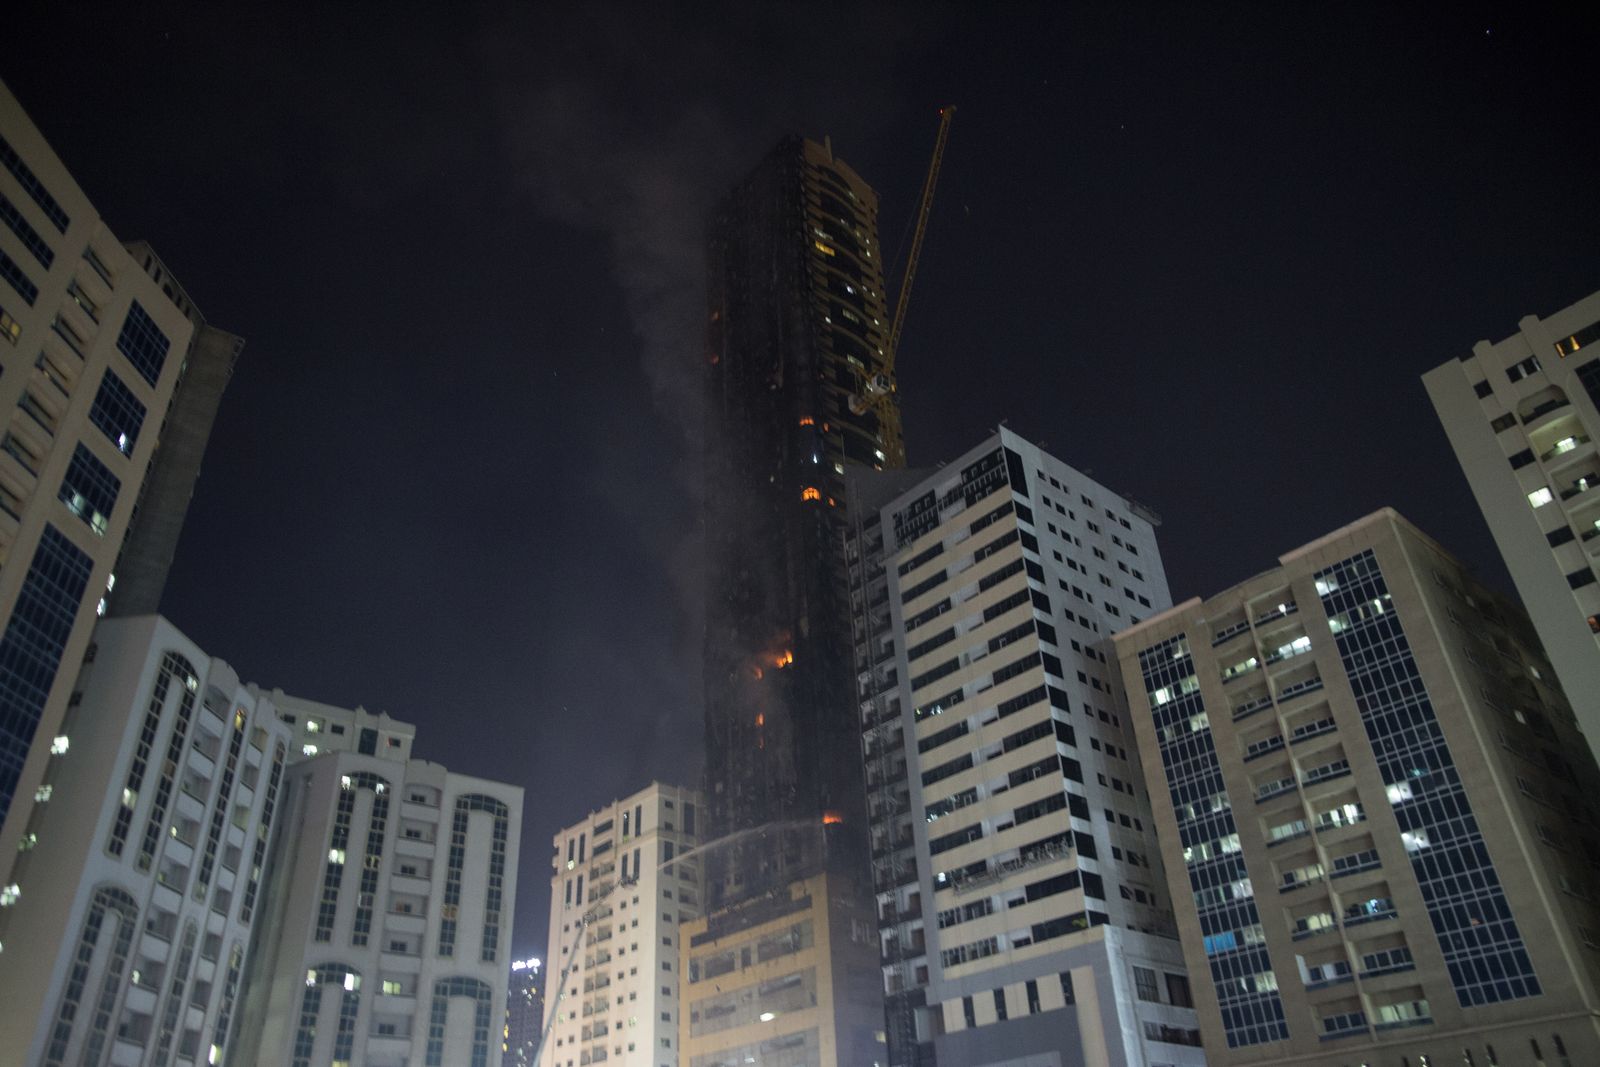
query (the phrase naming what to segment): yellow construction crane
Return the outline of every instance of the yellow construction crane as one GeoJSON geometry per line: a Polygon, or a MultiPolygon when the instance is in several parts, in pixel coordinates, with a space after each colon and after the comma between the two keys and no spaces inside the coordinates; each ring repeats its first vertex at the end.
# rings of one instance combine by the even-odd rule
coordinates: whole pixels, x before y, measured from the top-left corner
{"type": "Polygon", "coordinates": [[[940,122],[930,165],[923,188],[908,256],[899,290],[881,370],[862,381],[858,392],[851,398],[850,407],[855,414],[871,411],[878,415],[879,432],[887,458],[886,465],[893,467],[904,466],[905,455],[898,418],[888,417],[896,389],[895,362],[919,258],[955,106],[947,105],[939,110],[940,122]]]}

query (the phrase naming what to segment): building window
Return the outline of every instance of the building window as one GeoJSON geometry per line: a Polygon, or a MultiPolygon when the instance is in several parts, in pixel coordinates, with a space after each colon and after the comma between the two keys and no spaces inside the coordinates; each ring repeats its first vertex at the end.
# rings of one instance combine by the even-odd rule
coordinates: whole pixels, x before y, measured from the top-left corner
{"type": "Polygon", "coordinates": [[[6,139],[0,136],[0,161],[34,202],[38,205],[58,231],[64,234],[70,222],[70,218],[6,139]]]}
{"type": "Polygon", "coordinates": [[[25,303],[31,306],[35,304],[38,293],[37,285],[29,278],[20,265],[0,250],[0,276],[21,296],[25,303]]]}
{"type": "Polygon", "coordinates": [[[1141,1001],[1160,1002],[1158,985],[1155,970],[1134,965],[1133,970],[1136,989],[1136,994],[1141,1001]]]}
{"type": "Polygon", "coordinates": [[[76,447],[57,497],[98,535],[104,535],[120,489],[120,480],[80,442],[76,447]]]}
{"type": "Polygon", "coordinates": [[[1485,398],[1492,394],[1492,388],[1487,380],[1483,380],[1474,384],[1473,388],[1478,398],[1485,398]]]}
{"type": "Polygon", "coordinates": [[[158,382],[171,342],[145,311],[136,299],[131,306],[115,345],[118,349],[152,387],[158,382]]]}
{"type": "Polygon", "coordinates": [[[1168,994],[1168,1002],[1176,1007],[1193,1008],[1193,1003],[1187,976],[1168,972],[1165,976],[1168,994]]]}
{"type": "Polygon", "coordinates": [[[29,223],[12,201],[4,195],[0,195],[0,216],[36,260],[47,270],[52,265],[54,254],[52,249],[29,223]]]}
{"type": "Polygon", "coordinates": [[[62,1067],[75,1032],[75,1024],[81,1020],[88,1022],[88,1034],[83,1038],[82,1051],[83,1062],[101,1063],[115,1009],[123,990],[123,975],[130,957],[134,937],[139,930],[140,911],[137,902],[123,889],[105,885],[95,891],[84,919],[77,950],[74,954],[43,1061],[46,1067],[62,1067]],[[102,955],[96,950],[109,918],[114,925],[113,939],[99,964],[102,974],[96,1010],[81,1011],[82,999],[90,984],[92,967],[102,955]]]}
{"type": "Polygon", "coordinates": [[[1575,590],[1596,582],[1596,576],[1590,568],[1585,567],[1577,571],[1569,573],[1566,577],[1570,587],[1575,590]]]}
{"type": "Polygon", "coordinates": [[[1590,345],[1600,340],[1600,322],[1595,322],[1581,329],[1569,336],[1556,342],[1555,347],[1559,356],[1565,358],[1590,345]]]}
{"type": "Polygon", "coordinates": [[[445,1062],[445,1039],[451,998],[469,998],[473,1003],[472,1037],[469,1058],[465,1061],[453,1054],[448,1061],[453,1064],[464,1064],[468,1067],[489,1067],[490,1047],[494,994],[488,984],[471,978],[458,976],[435,981],[430,1016],[425,1061],[426,1067],[441,1067],[445,1062]]]}

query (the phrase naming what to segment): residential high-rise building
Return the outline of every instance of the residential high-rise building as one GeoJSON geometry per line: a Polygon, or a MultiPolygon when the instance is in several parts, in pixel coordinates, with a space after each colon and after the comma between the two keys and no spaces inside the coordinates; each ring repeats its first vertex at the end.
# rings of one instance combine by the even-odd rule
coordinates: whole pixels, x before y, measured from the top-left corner
{"type": "Polygon", "coordinates": [[[119,243],[6,87],[0,87],[0,306],[0,409],[8,413],[0,430],[0,824],[0,856],[15,856],[66,708],[67,693],[97,613],[109,597],[132,611],[154,611],[221,392],[242,341],[207,325],[147,245],[119,243]],[[131,586],[125,593],[113,592],[113,572],[121,554],[131,586]]]}
{"type": "Polygon", "coordinates": [[[507,997],[505,1033],[502,1067],[533,1067],[544,1023],[544,986],[543,961],[537,958],[512,961],[507,997]]]}
{"type": "Polygon", "coordinates": [[[847,543],[857,669],[857,705],[865,759],[891,1065],[1006,1063],[1199,1064],[1203,1059],[1136,749],[1109,653],[1109,634],[1170,604],[1151,514],[1003,427],[981,445],[934,471],[861,477],[852,489],[853,530],[847,543]]]}
{"type": "Polygon", "coordinates": [[[706,513],[708,585],[704,670],[707,799],[717,834],[763,826],[792,828],[748,849],[726,848],[709,858],[726,869],[707,886],[713,901],[759,891],[805,869],[811,828],[830,812],[836,828],[831,847],[839,862],[865,867],[861,768],[850,683],[849,619],[842,554],[844,476],[847,465],[896,466],[902,462],[897,407],[859,404],[861,398],[893,388],[885,377],[888,324],[875,192],[825,144],[788,137],[717,207],[709,232],[706,513]]]}
{"type": "Polygon", "coordinates": [[[1599,291],[1546,318],[1524,317],[1516,334],[1498,343],[1479,341],[1469,353],[1424,375],[1427,391],[1535,627],[1592,748],[1600,757],[1600,585],[1596,561],[1600,551],[1600,410],[1600,295],[1599,291]]]}
{"type": "Polygon", "coordinates": [[[700,844],[706,805],[699,791],[656,783],[601,808],[555,835],[548,942],[546,1012],[554,1012],[554,1026],[540,1059],[540,1067],[565,1067],[604,1062],[629,1067],[676,1067],[682,1061],[678,1044],[678,972],[682,946],[680,926],[701,916],[703,905],[703,864],[695,849],[700,844]]]}
{"type": "Polygon", "coordinates": [[[290,754],[291,730],[278,720],[272,702],[157,616],[103,621],[75,684],[64,730],[50,745],[51,756],[17,856],[13,879],[0,893],[0,1065],[219,1064],[239,1023],[244,965],[266,934],[261,896],[266,846],[284,817],[283,780],[290,754]]]}
{"type": "Polygon", "coordinates": [[[306,701],[275,690],[269,696],[280,718],[297,732],[299,759],[290,768],[280,817],[284,827],[266,860],[265,921],[272,933],[249,959],[234,1055],[257,1067],[288,1067],[317,1062],[380,1067],[415,1065],[487,1067],[501,1059],[523,792],[519,787],[454,773],[411,754],[414,728],[382,714],[306,701]]]}
{"type": "Polygon", "coordinates": [[[1204,601],[1193,599],[1115,636],[1208,1056],[1211,1064],[1493,1064],[1506,1067],[1587,1063],[1600,1046],[1599,771],[1522,611],[1478,583],[1457,560],[1391,510],[1383,510],[1279,558],[1279,566],[1204,601]]]}

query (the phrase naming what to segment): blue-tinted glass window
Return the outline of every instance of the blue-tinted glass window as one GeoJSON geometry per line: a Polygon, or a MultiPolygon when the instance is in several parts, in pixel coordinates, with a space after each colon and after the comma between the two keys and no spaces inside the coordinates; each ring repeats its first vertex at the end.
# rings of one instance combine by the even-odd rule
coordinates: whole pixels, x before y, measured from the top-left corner
{"type": "Polygon", "coordinates": [[[4,820],[86,588],[93,561],[53,526],[46,524],[27,574],[23,579],[14,610],[0,639],[0,821],[4,820]]]}
{"type": "Polygon", "coordinates": [[[37,287],[18,264],[2,251],[0,251],[0,275],[22,298],[30,307],[35,303],[38,293],[37,287]]]}
{"type": "Polygon", "coordinates": [[[131,306],[117,341],[117,347],[147,382],[153,386],[157,382],[170,347],[170,341],[136,300],[131,306]]]}
{"type": "Polygon", "coordinates": [[[1338,625],[1336,642],[1383,780],[1459,1002],[1464,1008],[1540,995],[1541,987],[1480,830],[1373,551],[1367,550],[1315,574],[1317,587],[1325,611],[1338,625]]]}
{"type": "Polygon", "coordinates": [[[120,488],[120,480],[81,443],[77,445],[57,497],[97,534],[104,534],[120,488]]]}
{"type": "Polygon", "coordinates": [[[56,200],[51,196],[37,177],[5,138],[0,136],[0,161],[12,174],[34,202],[40,207],[58,231],[64,233],[69,225],[69,217],[56,200]]]}
{"type": "Polygon", "coordinates": [[[146,414],[146,407],[109,367],[105,372],[89,414],[91,422],[124,454],[131,454],[146,414]]]}
{"type": "Polygon", "coordinates": [[[0,193],[0,217],[41,265],[48,269],[53,262],[54,252],[41,236],[28,222],[19,209],[9,198],[0,193]]]}

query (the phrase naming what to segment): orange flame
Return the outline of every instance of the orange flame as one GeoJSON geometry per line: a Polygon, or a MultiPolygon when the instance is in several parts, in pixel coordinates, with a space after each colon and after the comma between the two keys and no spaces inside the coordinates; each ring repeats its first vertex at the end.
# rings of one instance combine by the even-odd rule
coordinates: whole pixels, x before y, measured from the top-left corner
{"type": "Polygon", "coordinates": [[[802,491],[802,501],[810,501],[821,500],[821,495],[820,490],[814,487],[805,487],[802,491]]]}
{"type": "Polygon", "coordinates": [[[840,811],[830,809],[824,812],[823,817],[823,821],[824,825],[836,825],[841,824],[845,821],[843,815],[840,811]]]}

